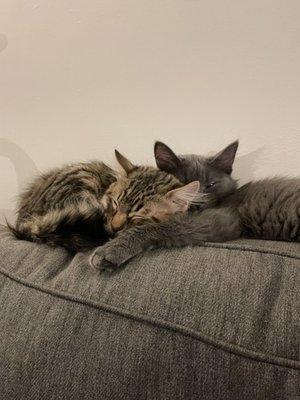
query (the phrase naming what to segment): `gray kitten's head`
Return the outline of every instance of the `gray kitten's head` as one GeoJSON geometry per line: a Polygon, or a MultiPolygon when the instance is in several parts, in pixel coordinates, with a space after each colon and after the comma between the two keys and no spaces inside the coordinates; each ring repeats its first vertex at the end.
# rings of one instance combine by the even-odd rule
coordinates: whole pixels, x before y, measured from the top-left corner
{"type": "Polygon", "coordinates": [[[197,155],[176,155],[168,146],[161,142],[156,142],[154,148],[155,157],[158,168],[172,174],[176,177],[183,183],[187,183],[198,180],[200,184],[200,191],[206,195],[203,198],[204,202],[214,203],[233,192],[237,188],[236,181],[231,177],[232,167],[238,146],[238,141],[235,141],[214,156],[208,157],[197,155]]]}

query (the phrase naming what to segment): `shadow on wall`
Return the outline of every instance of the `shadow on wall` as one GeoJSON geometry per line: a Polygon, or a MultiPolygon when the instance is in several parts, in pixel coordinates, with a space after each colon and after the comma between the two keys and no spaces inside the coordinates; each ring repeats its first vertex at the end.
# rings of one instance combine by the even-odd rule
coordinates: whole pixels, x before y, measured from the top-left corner
{"type": "Polygon", "coordinates": [[[255,150],[246,154],[241,156],[237,156],[237,157],[234,163],[234,176],[238,181],[240,185],[244,184],[256,178],[256,173],[259,168],[259,166],[262,162],[263,157],[265,150],[265,145],[255,150]]]}
{"type": "Polygon", "coordinates": [[[8,40],[6,35],[1,33],[0,36],[0,52],[2,52],[6,48],[8,44],[8,40]]]}
{"type": "MultiPolygon", "coordinates": [[[[0,157],[5,157],[9,159],[13,165],[16,175],[18,191],[19,192],[21,191],[24,184],[38,172],[36,165],[30,157],[23,149],[13,142],[8,140],[9,139],[0,138],[0,157]]],[[[14,219],[14,213],[13,209],[4,209],[0,208],[0,222],[3,223],[5,216],[10,221],[14,219]]]]}

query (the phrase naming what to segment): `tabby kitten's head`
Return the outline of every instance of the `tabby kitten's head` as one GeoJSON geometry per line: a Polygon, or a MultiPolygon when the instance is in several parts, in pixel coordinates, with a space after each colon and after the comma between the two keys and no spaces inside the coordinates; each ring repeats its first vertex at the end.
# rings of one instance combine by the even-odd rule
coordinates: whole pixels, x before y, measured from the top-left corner
{"type": "Polygon", "coordinates": [[[237,186],[236,181],[231,177],[232,167],[238,146],[238,141],[235,141],[214,156],[210,157],[205,157],[198,155],[176,155],[168,146],[161,142],[156,142],[154,149],[155,157],[158,168],[173,175],[179,179],[182,183],[186,183],[198,180],[200,184],[200,188],[203,195],[202,199],[204,208],[215,204],[221,199],[235,191],[237,186]]]}
{"type": "Polygon", "coordinates": [[[106,220],[105,227],[108,233],[112,235],[125,228],[148,221],[160,222],[168,218],[175,213],[186,211],[193,202],[197,202],[199,193],[199,182],[197,181],[184,186],[177,178],[172,175],[153,167],[141,166],[136,166],[116,150],[116,157],[119,163],[126,172],[126,176],[120,176],[116,182],[112,183],[102,198],[101,202],[106,220]]]}

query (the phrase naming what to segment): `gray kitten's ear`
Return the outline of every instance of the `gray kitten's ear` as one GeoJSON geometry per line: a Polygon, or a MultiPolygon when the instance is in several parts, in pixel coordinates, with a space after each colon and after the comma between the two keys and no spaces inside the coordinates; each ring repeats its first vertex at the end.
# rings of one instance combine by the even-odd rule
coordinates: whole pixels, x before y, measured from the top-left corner
{"type": "Polygon", "coordinates": [[[231,174],[232,170],[232,167],[238,147],[239,143],[238,139],[236,141],[232,143],[229,145],[215,156],[209,159],[209,163],[214,167],[223,171],[228,174],[231,174]]]}
{"type": "Polygon", "coordinates": [[[115,155],[117,160],[121,166],[125,171],[128,174],[134,170],[135,168],[136,170],[136,166],[133,164],[117,150],[115,148],[115,155]]]}
{"type": "Polygon", "coordinates": [[[177,211],[182,211],[180,212],[187,211],[187,210],[191,204],[197,204],[199,201],[199,196],[201,196],[200,192],[199,194],[200,185],[199,181],[194,181],[190,183],[177,189],[172,190],[166,194],[166,198],[174,203],[175,203],[178,209],[177,211]]]}
{"type": "Polygon", "coordinates": [[[176,155],[168,146],[161,142],[157,141],[156,140],[154,147],[154,153],[157,166],[160,170],[172,173],[181,167],[181,161],[176,155]]]}

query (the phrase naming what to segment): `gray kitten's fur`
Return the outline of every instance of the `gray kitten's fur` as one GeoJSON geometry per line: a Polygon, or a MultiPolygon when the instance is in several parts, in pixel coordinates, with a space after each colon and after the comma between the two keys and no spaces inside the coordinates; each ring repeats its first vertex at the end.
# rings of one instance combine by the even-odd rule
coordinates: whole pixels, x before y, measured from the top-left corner
{"type": "Polygon", "coordinates": [[[159,168],[172,174],[185,183],[195,180],[199,180],[205,201],[200,209],[186,214],[177,214],[168,220],[158,224],[151,223],[122,232],[118,237],[95,251],[96,256],[91,259],[93,266],[102,269],[108,268],[113,269],[123,264],[131,258],[149,248],[168,247],[178,247],[188,245],[200,245],[205,241],[222,242],[243,237],[266,239],[273,240],[300,241],[300,179],[277,178],[251,182],[237,189],[235,181],[231,177],[232,167],[239,142],[234,142],[214,157],[205,157],[193,155],[183,156],[178,156],[167,146],[159,141],[155,145],[155,158],[159,168]]]}

